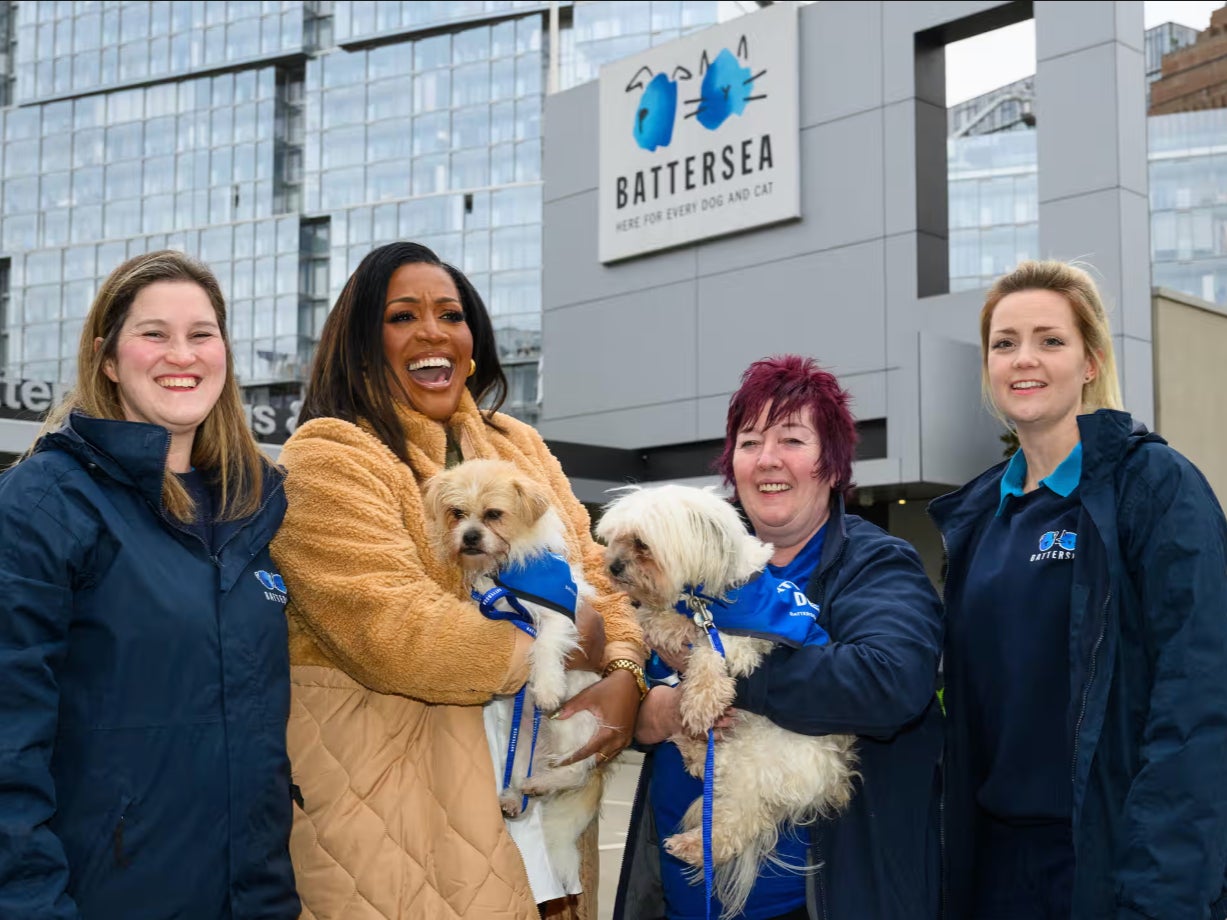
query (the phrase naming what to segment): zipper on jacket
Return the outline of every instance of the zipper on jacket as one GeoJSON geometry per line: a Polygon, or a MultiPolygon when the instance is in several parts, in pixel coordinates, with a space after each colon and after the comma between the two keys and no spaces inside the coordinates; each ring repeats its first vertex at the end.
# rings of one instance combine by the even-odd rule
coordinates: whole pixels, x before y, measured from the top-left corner
{"type": "Polygon", "coordinates": [[[282,489],[283,483],[277,481],[266,493],[258,509],[244,520],[241,524],[214,553],[206,542],[195,532],[185,527],[167,513],[164,507],[158,508],[149,503],[165,522],[179,532],[197,541],[204,549],[206,555],[216,566],[220,566],[220,557],[222,550],[227,546],[255,520],[261,516],[275,494],[282,489]]]}
{"type": "Polygon", "coordinates": [[[128,867],[131,861],[125,854],[123,834],[125,825],[125,816],[121,812],[114,829],[112,837],[114,860],[116,867],[123,869],[128,867]]]}
{"type": "Polygon", "coordinates": [[[1076,781],[1076,777],[1081,725],[1085,716],[1088,703],[1089,693],[1097,671],[1097,656],[1102,642],[1106,634],[1107,616],[1107,611],[1112,595],[1110,590],[1105,598],[1101,611],[1101,624],[1100,631],[1092,650],[1090,667],[1088,677],[1084,687],[1079,715],[1075,723],[1073,745],[1073,755],[1071,765],[1071,783],[1076,781]]]}
{"type": "Polygon", "coordinates": [[[825,920],[829,917],[824,879],[825,875],[825,867],[822,857],[822,850],[817,838],[819,831],[816,825],[811,825],[811,841],[815,867],[814,874],[816,893],[817,920],[825,920]]]}

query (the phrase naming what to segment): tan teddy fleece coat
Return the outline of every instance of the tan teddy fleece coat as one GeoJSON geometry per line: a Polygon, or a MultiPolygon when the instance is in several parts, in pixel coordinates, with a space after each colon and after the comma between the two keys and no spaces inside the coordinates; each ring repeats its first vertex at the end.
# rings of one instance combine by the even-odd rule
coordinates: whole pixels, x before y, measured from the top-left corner
{"type": "MultiPolygon", "coordinates": [[[[526,678],[526,662],[511,666],[516,631],[508,624],[486,620],[462,593],[459,572],[431,553],[420,490],[426,479],[445,467],[446,433],[443,426],[409,409],[400,410],[411,464],[405,465],[366,428],[335,419],[316,419],[299,428],[282,451],[289,510],[271,550],[287,585],[293,701],[287,739],[294,779],[305,807],[296,807],[290,846],[305,919],[394,918],[398,920],[536,920],[537,914],[519,852],[506,830],[499,808],[479,703],[519,687],[526,678]]],[[[584,574],[600,596],[592,603],[606,622],[606,658],[643,658],[640,631],[623,596],[612,594],[584,507],[574,498],[560,466],[534,429],[502,414],[493,417],[501,432],[485,422],[467,393],[448,424],[465,458],[503,458],[548,487],[567,528],[571,558],[583,561],[584,574]]],[[[595,919],[595,833],[585,836],[585,891],[572,914],[579,920],[595,919]]]]}

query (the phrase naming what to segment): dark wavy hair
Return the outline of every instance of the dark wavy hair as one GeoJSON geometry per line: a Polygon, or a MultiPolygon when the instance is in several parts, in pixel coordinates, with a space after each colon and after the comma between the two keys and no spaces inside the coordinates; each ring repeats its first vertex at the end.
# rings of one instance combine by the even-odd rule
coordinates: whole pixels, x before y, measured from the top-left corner
{"type": "MultiPolygon", "coordinates": [[[[460,270],[442,260],[430,249],[417,243],[399,242],[378,247],[366,256],[348,280],[325,323],[311,369],[298,425],[315,418],[334,417],[354,423],[364,419],[386,446],[404,462],[408,462],[404,430],[396,411],[396,389],[405,402],[409,400],[386,358],[383,346],[384,307],[391,275],[403,265],[420,263],[440,267],[450,275],[459,293],[465,319],[472,336],[476,371],[465,383],[477,404],[484,406],[486,423],[497,427],[491,418],[506,398],[507,381],[500,363],[490,316],[480,296],[460,270]]],[[[468,368],[456,368],[457,373],[466,373],[468,368]]]]}
{"type": "Polygon", "coordinates": [[[733,460],[738,434],[746,427],[754,424],[765,407],[770,406],[766,422],[770,426],[811,409],[821,449],[815,475],[822,479],[831,478],[833,492],[845,496],[852,488],[852,463],[858,438],[855,422],[849,408],[850,397],[832,374],[820,368],[812,358],[796,355],[781,355],[760,360],[751,364],[742,375],[740,387],[731,398],[727,415],[725,444],[715,466],[727,485],[734,485],[733,460]]]}

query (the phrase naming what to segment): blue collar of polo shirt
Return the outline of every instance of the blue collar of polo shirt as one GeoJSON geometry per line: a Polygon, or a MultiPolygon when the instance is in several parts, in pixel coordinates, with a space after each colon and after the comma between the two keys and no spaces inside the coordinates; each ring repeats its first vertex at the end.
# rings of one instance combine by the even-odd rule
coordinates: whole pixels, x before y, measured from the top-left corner
{"type": "MultiPolygon", "coordinates": [[[[1051,474],[1040,481],[1038,485],[1045,486],[1051,491],[1063,497],[1068,497],[1079,484],[1082,466],[1082,445],[1080,441],[1051,474]]],[[[1000,499],[996,515],[1000,515],[1004,509],[1007,499],[1012,496],[1021,497],[1024,493],[1024,486],[1027,470],[1027,463],[1022,450],[1017,450],[1013,455],[1003,474],[1000,485],[1000,499]]]]}

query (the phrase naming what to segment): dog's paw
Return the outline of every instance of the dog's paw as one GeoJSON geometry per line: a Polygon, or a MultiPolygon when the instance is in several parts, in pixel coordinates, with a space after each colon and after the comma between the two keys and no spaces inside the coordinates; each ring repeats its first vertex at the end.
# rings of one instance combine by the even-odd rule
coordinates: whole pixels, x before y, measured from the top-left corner
{"type": "Polygon", "coordinates": [[[519,816],[522,811],[523,796],[520,792],[508,789],[504,791],[499,798],[501,810],[504,815],[509,818],[514,818],[519,816]]]}
{"type": "Polygon", "coordinates": [[[668,853],[691,866],[703,867],[703,842],[700,828],[673,835],[664,841],[664,845],[668,853]]]}
{"type": "Polygon", "coordinates": [[[528,688],[532,696],[534,705],[544,713],[549,713],[559,708],[565,701],[567,686],[565,676],[544,675],[530,679],[528,688]]]}

